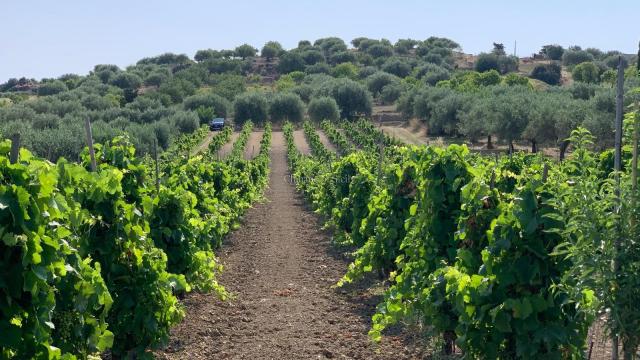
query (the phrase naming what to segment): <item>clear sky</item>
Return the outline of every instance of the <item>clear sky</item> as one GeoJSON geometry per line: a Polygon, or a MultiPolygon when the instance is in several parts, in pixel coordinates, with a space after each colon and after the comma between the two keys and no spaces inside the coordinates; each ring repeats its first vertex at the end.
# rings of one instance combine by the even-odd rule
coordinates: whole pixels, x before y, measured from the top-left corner
{"type": "Polygon", "coordinates": [[[432,35],[448,37],[461,44],[465,52],[476,53],[489,50],[494,42],[503,42],[511,53],[516,40],[519,56],[529,55],[548,43],[621,50],[627,53],[636,53],[640,32],[640,0],[534,0],[525,2],[514,0],[459,0],[455,1],[379,0],[287,0],[253,1],[238,0],[216,1],[194,0],[168,1],[115,0],[105,1],[79,0],[1,0],[0,13],[0,83],[11,77],[55,77],[67,73],[87,74],[95,64],[108,63],[124,67],[142,58],[166,52],[185,53],[192,57],[199,48],[229,49],[245,42],[259,48],[268,40],[278,40],[286,48],[295,47],[300,39],[313,40],[321,37],[338,36],[348,42],[356,37],[386,38],[394,42],[399,38],[425,39],[432,35]]]}

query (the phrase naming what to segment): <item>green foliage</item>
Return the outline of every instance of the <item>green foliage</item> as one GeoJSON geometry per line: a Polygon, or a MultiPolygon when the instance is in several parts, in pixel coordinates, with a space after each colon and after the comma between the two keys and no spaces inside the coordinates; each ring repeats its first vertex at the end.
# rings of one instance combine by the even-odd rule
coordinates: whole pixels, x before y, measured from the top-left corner
{"type": "Polygon", "coordinates": [[[43,96],[54,95],[68,90],[67,85],[63,82],[59,80],[54,80],[52,81],[46,82],[42,84],[38,87],[38,95],[43,96]]]}
{"type": "Polygon", "coordinates": [[[291,93],[281,93],[276,95],[270,100],[269,109],[269,114],[271,121],[276,122],[287,120],[296,123],[302,122],[304,115],[304,104],[298,95],[291,93]]]}
{"type": "Polygon", "coordinates": [[[331,75],[338,78],[342,77],[351,79],[355,81],[358,77],[359,70],[357,66],[350,62],[345,62],[337,65],[331,70],[331,75]]]}
{"type": "Polygon", "coordinates": [[[280,43],[274,41],[270,41],[265,44],[261,50],[261,57],[268,58],[266,59],[271,59],[278,56],[282,53],[284,52],[284,51],[280,43]]]}
{"type": "Polygon", "coordinates": [[[530,86],[530,84],[528,78],[512,73],[505,75],[502,80],[505,85],[512,86],[530,86]]]}
{"type": "Polygon", "coordinates": [[[201,107],[209,108],[213,109],[215,115],[223,118],[228,117],[231,106],[229,101],[223,97],[219,95],[212,93],[201,93],[185,98],[183,104],[184,109],[187,110],[195,111],[201,107]]]}
{"type": "Polygon", "coordinates": [[[408,76],[411,72],[411,65],[405,61],[395,57],[389,59],[383,64],[381,69],[385,72],[395,75],[401,78],[408,76]]]}
{"type": "Polygon", "coordinates": [[[572,71],[572,76],[575,81],[583,82],[588,83],[598,83],[600,80],[600,72],[598,67],[592,62],[583,62],[574,67],[572,71]]]}
{"type": "Polygon", "coordinates": [[[183,111],[177,113],[173,116],[171,120],[174,125],[181,133],[186,134],[191,133],[195,131],[199,128],[200,124],[200,120],[197,113],[189,111],[183,111]]]}
{"type": "Polygon", "coordinates": [[[565,50],[562,57],[562,61],[563,65],[568,66],[573,66],[585,62],[591,62],[595,60],[594,56],[588,52],[581,50],[569,48],[569,49],[565,50]]]}
{"type": "Polygon", "coordinates": [[[247,92],[249,93],[244,93],[236,97],[234,104],[234,112],[235,116],[234,120],[236,123],[243,124],[249,120],[250,120],[258,124],[262,124],[267,120],[268,112],[268,105],[266,97],[262,93],[256,92],[247,92]]]}
{"type": "Polygon", "coordinates": [[[243,126],[240,134],[234,143],[231,154],[228,156],[231,158],[235,158],[239,159],[243,158],[245,151],[246,145],[253,128],[253,124],[251,120],[245,122],[243,126]]]}
{"type": "Polygon", "coordinates": [[[374,74],[369,76],[366,80],[367,86],[369,90],[374,96],[378,96],[384,87],[389,84],[394,83],[399,81],[399,78],[397,76],[384,72],[377,72],[374,74]]]}
{"type": "Polygon", "coordinates": [[[372,105],[372,100],[371,95],[364,86],[357,82],[347,79],[338,79],[328,84],[329,86],[327,95],[333,97],[340,108],[341,118],[352,119],[362,115],[368,115],[371,113],[372,105]]]}
{"type": "Polygon", "coordinates": [[[278,65],[278,73],[285,74],[296,71],[304,71],[306,63],[305,62],[301,55],[295,52],[288,52],[280,57],[278,65]]]}
{"type": "Polygon", "coordinates": [[[334,124],[331,119],[324,118],[326,119],[321,121],[321,126],[323,131],[327,136],[330,142],[335,145],[338,150],[339,154],[343,156],[355,150],[355,148],[349,141],[345,135],[341,132],[338,129],[334,124]]]}
{"type": "Polygon", "coordinates": [[[324,120],[335,121],[339,120],[340,115],[337,103],[333,98],[329,97],[315,97],[309,102],[308,109],[308,113],[311,120],[317,122],[324,120]]]}
{"type": "Polygon", "coordinates": [[[561,66],[555,63],[549,64],[542,64],[536,65],[532,71],[531,76],[533,78],[544,82],[550,85],[556,85],[560,84],[561,78],[561,66]]]}
{"type": "Polygon", "coordinates": [[[478,55],[474,67],[475,70],[479,72],[483,72],[491,70],[499,71],[498,56],[494,54],[483,53],[478,55]]]}
{"type": "Polygon", "coordinates": [[[235,48],[234,52],[236,56],[242,58],[243,60],[250,57],[254,57],[257,53],[257,49],[252,46],[247,44],[243,44],[235,48]]]}

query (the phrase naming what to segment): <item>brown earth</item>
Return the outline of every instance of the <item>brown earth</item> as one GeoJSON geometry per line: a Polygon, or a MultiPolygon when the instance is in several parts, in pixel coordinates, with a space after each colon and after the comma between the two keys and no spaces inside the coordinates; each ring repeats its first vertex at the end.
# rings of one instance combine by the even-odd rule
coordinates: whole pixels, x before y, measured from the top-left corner
{"type": "Polygon", "coordinates": [[[331,358],[364,359],[418,359],[424,356],[417,340],[403,333],[395,333],[385,337],[381,345],[372,344],[367,336],[371,316],[379,297],[366,290],[363,284],[339,290],[331,288],[345,271],[349,260],[331,244],[330,235],[320,230],[321,223],[317,215],[307,209],[303,198],[296,192],[288,177],[285,142],[282,132],[274,132],[272,145],[270,185],[265,194],[266,200],[247,211],[243,218],[241,227],[227,238],[219,254],[225,269],[219,279],[234,296],[231,300],[222,302],[212,294],[190,294],[184,300],[187,315],[183,322],[173,329],[170,342],[166,348],[155,353],[159,359],[319,359],[331,358]]]}
{"type": "Polygon", "coordinates": [[[193,149],[191,154],[192,156],[197,154],[207,149],[208,146],[217,132],[209,131],[209,132],[203,141],[197,146],[193,149]]]}
{"type": "Polygon", "coordinates": [[[304,135],[304,131],[302,130],[296,130],[293,132],[294,140],[295,144],[298,151],[306,155],[310,154],[311,150],[307,141],[304,135]]]}
{"type": "Polygon", "coordinates": [[[248,160],[252,159],[259,153],[260,149],[260,142],[263,136],[263,131],[255,131],[250,134],[248,139],[244,154],[244,158],[248,160]]]}
{"type": "Polygon", "coordinates": [[[233,132],[231,136],[229,141],[224,145],[222,147],[219,151],[218,153],[220,158],[223,158],[230,154],[233,148],[233,144],[234,144],[239,135],[239,133],[237,132],[233,132]]]}
{"type": "Polygon", "coordinates": [[[333,152],[337,152],[337,149],[335,145],[331,142],[327,136],[322,130],[318,130],[317,132],[321,141],[326,148],[333,152]]]}

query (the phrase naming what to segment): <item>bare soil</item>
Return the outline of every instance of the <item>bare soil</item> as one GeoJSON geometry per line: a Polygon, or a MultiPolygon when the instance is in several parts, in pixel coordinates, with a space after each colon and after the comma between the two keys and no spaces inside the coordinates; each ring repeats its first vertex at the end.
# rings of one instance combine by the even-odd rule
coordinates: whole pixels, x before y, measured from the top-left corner
{"type": "Polygon", "coordinates": [[[260,149],[260,142],[262,139],[263,131],[255,131],[250,134],[248,139],[244,154],[244,158],[248,160],[252,159],[259,153],[260,149]]]}
{"type": "Polygon", "coordinates": [[[274,132],[271,153],[271,167],[270,184],[265,193],[266,200],[247,211],[238,230],[231,233],[218,254],[225,268],[219,279],[233,295],[232,300],[222,301],[212,294],[190,294],[184,300],[187,315],[184,321],[173,329],[170,342],[166,348],[155,353],[159,359],[322,359],[331,358],[362,359],[418,359],[423,357],[423,347],[417,340],[404,333],[391,334],[379,345],[372,344],[367,335],[375,305],[380,299],[362,284],[339,290],[331,288],[345,271],[349,260],[332,245],[329,234],[322,231],[319,217],[309,210],[289,179],[284,138],[282,132],[274,132]]]}
{"type": "Polygon", "coordinates": [[[197,146],[193,149],[191,155],[195,155],[199,153],[204,150],[206,150],[216,133],[217,132],[210,131],[202,142],[197,146]]]}
{"type": "Polygon", "coordinates": [[[329,150],[333,152],[337,152],[337,149],[335,145],[331,142],[327,136],[323,131],[318,129],[317,132],[321,141],[325,147],[329,150]]]}
{"type": "Polygon", "coordinates": [[[304,135],[304,131],[302,130],[295,130],[293,134],[296,147],[300,152],[306,155],[310,154],[311,150],[305,136],[304,135]]]}
{"type": "Polygon", "coordinates": [[[233,132],[231,136],[229,141],[220,149],[218,153],[220,158],[223,158],[230,154],[233,148],[233,144],[234,144],[239,135],[239,133],[237,132],[233,132]]]}

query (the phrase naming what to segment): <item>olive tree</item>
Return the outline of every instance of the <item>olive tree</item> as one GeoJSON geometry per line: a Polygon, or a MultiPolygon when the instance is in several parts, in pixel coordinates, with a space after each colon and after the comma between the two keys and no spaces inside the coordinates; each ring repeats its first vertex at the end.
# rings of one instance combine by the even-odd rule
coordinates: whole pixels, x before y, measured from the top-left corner
{"type": "Polygon", "coordinates": [[[400,39],[394,44],[394,48],[397,54],[407,54],[411,49],[412,51],[419,42],[416,40],[410,39],[400,39]]]}
{"type": "Polygon", "coordinates": [[[583,62],[574,67],[572,71],[572,76],[575,81],[583,82],[588,83],[598,83],[600,79],[600,72],[598,67],[592,62],[583,62]]]}
{"type": "Polygon", "coordinates": [[[261,57],[265,58],[268,60],[270,60],[278,56],[278,51],[276,48],[268,46],[265,45],[261,50],[261,57]]]}
{"type": "Polygon", "coordinates": [[[400,81],[397,76],[384,72],[380,71],[373,74],[366,78],[366,83],[368,88],[375,96],[379,95],[382,90],[386,85],[400,81]]]}
{"type": "Polygon", "coordinates": [[[500,139],[506,141],[509,145],[510,149],[513,150],[513,142],[521,137],[524,130],[527,126],[532,116],[532,91],[525,88],[514,87],[514,90],[505,92],[497,97],[493,107],[494,113],[492,127],[492,132],[499,136],[500,139]]]}
{"type": "Polygon", "coordinates": [[[38,91],[37,90],[38,95],[43,96],[54,95],[68,90],[67,85],[62,81],[58,80],[54,80],[43,83],[39,86],[38,91]]]}
{"type": "Polygon", "coordinates": [[[203,107],[207,108],[211,108],[216,116],[225,117],[229,115],[229,110],[231,106],[230,102],[225,98],[219,95],[212,93],[202,93],[190,96],[184,99],[183,104],[184,109],[187,110],[195,111],[199,108],[203,107]]]}
{"type": "Polygon", "coordinates": [[[330,97],[322,96],[324,97],[316,97],[312,99],[309,103],[308,108],[308,113],[311,120],[316,121],[328,120],[333,121],[337,121],[340,117],[338,105],[334,99],[330,97]]]}
{"type": "Polygon", "coordinates": [[[372,109],[372,96],[363,85],[355,81],[344,78],[331,81],[324,85],[325,90],[320,91],[321,95],[329,95],[334,98],[340,109],[341,114],[341,118],[352,120],[360,116],[370,116],[372,109]]]}
{"type": "Polygon", "coordinates": [[[286,74],[295,71],[304,71],[306,63],[305,62],[301,55],[295,52],[289,52],[282,55],[279,60],[278,67],[278,72],[282,74],[286,74]]]}
{"type": "Polygon", "coordinates": [[[304,115],[304,104],[298,95],[290,92],[286,92],[284,93],[279,93],[272,98],[269,107],[269,115],[272,121],[278,122],[281,121],[288,120],[295,123],[302,122],[304,115]]]}
{"type": "Polygon", "coordinates": [[[450,77],[450,72],[445,68],[441,66],[435,64],[427,63],[415,69],[413,74],[416,78],[420,79],[429,85],[434,86],[440,81],[444,80],[448,80],[450,77]]]}
{"type": "Polygon", "coordinates": [[[189,111],[180,111],[175,114],[171,117],[171,121],[176,128],[182,133],[191,133],[199,128],[200,122],[198,116],[195,112],[189,111]]]}
{"type": "Polygon", "coordinates": [[[268,114],[268,105],[267,100],[264,94],[259,92],[247,92],[237,96],[234,103],[235,123],[242,124],[248,120],[252,120],[255,124],[262,124],[266,121],[268,114]]]}
{"type": "Polygon", "coordinates": [[[480,53],[477,58],[474,66],[475,70],[479,72],[483,72],[493,70],[500,71],[498,60],[498,56],[494,54],[480,53]]]}
{"type": "Polygon", "coordinates": [[[382,70],[386,72],[397,76],[401,78],[408,76],[411,72],[411,66],[407,62],[402,60],[398,58],[390,58],[382,65],[382,70]]]}
{"type": "Polygon", "coordinates": [[[256,54],[258,50],[252,46],[248,44],[244,44],[235,48],[234,55],[243,59],[243,60],[249,57],[254,57],[256,54]]]}
{"type": "Polygon", "coordinates": [[[594,56],[588,52],[582,50],[576,49],[570,49],[565,50],[562,57],[562,61],[563,65],[568,66],[573,66],[585,62],[590,62],[594,60],[594,56]]]}
{"type": "Polygon", "coordinates": [[[565,51],[563,47],[559,45],[555,44],[550,44],[542,47],[541,51],[540,49],[540,54],[552,60],[561,60],[564,52],[565,51]]]}

